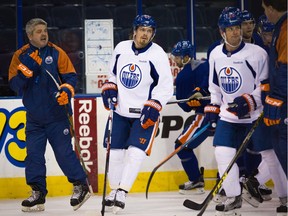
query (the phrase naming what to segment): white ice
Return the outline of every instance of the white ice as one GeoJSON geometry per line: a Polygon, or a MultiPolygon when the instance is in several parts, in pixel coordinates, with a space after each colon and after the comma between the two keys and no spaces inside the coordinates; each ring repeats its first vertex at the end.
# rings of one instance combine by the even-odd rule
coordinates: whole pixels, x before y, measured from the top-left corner
{"type": "MultiPolygon", "coordinates": [[[[203,195],[181,195],[176,191],[171,192],[163,192],[159,193],[151,192],[148,195],[148,199],[146,199],[144,193],[132,193],[127,196],[125,209],[117,213],[117,215],[128,216],[196,216],[199,211],[190,210],[183,206],[183,201],[186,199],[190,199],[198,203],[202,203],[210,191],[206,191],[203,195]]],[[[70,204],[70,196],[60,197],[46,197],[45,210],[46,211],[34,213],[36,212],[25,213],[21,211],[21,203],[23,199],[18,199],[0,200],[0,216],[28,216],[26,215],[39,216],[101,216],[101,209],[102,195],[93,195],[81,208],[74,212],[70,204]]],[[[273,200],[263,202],[258,208],[254,208],[244,201],[242,207],[241,212],[242,216],[276,216],[276,209],[279,205],[279,201],[273,193],[273,200]]],[[[215,216],[215,204],[212,200],[203,215],[206,216],[215,216]]],[[[111,210],[106,207],[105,216],[114,216],[111,210]]]]}

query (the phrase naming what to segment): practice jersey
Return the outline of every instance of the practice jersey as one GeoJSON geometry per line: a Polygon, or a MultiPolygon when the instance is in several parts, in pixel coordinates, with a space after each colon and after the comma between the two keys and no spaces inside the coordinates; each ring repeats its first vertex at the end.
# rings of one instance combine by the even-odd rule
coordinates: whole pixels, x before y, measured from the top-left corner
{"type": "Polygon", "coordinates": [[[219,105],[221,110],[220,114],[220,118],[225,121],[239,123],[250,123],[257,119],[262,111],[260,83],[263,80],[267,79],[268,75],[268,56],[265,50],[259,46],[252,44],[242,42],[238,49],[232,52],[228,52],[223,44],[219,45],[213,49],[210,55],[209,62],[210,69],[209,76],[209,90],[211,94],[211,103],[219,105]],[[235,98],[245,93],[253,95],[257,105],[256,110],[249,113],[249,117],[239,120],[237,116],[226,110],[228,107],[228,103],[232,103],[235,98]]]}
{"type": "Polygon", "coordinates": [[[133,118],[139,118],[144,104],[147,100],[152,99],[158,100],[163,107],[173,95],[173,79],[167,54],[164,51],[160,46],[152,42],[142,49],[136,49],[132,40],[120,42],[116,47],[112,55],[112,59],[110,67],[110,72],[109,81],[117,84],[118,90],[118,94],[116,110],[117,113],[123,116],[133,118]]]}
{"type": "MultiPolygon", "coordinates": [[[[176,98],[177,100],[189,98],[192,94],[193,90],[197,87],[199,87],[204,90],[208,93],[208,83],[209,69],[209,65],[207,60],[192,60],[192,62],[188,64],[186,64],[177,76],[175,81],[176,91],[176,98]]],[[[178,104],[185,112],[189,112],[193,109],[186,103],[178,103],[178,104]]],[[[204,107],[202,106],[195,109],[194,107],[196,113],[204,113],[204,107]]]]}

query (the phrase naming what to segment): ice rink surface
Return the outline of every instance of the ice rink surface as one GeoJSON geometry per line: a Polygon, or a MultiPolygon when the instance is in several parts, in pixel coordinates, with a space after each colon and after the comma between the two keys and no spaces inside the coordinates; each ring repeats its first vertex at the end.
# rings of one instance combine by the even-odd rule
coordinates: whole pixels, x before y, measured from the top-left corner
{"type": "MultiPolygon", "coordinates": [[[[181,195],[176,191],[174,192],[168,192],[154,193],[150,192],[147,200],[144,193],[132,193],[127,196],[125,209],[117,213],[117,215],[130,216],[196,216],[199,211],[190,210],[183,206],[183,201],[186,199],[190,199],[201,204],[208,194],[209,191],[201,195],[181,195]]],[[[28,216],[26,215],[39,216],[101,216],[101,209],[102,195],[93,195],[81,208],[74,212],[70,204],[70,196],[60,197],[46,197],[45,211],[41,212],[35,212],[27,213],[21,211],[21,203],[23,199],[18,199],[0,200],[0,216],[28,216]]],[[[254,208],[244,201],[243,202],[241,212],[242,216],[276,216],[276,209],[279,205],[279,201],[273,193],[273,200],[264,202],[258,208],[254,208]]],[[[215,204],[212,200],[203,215],[208,216],[215,216],[215,204]]],[[[105,216],[115,216],[110,209],[106,208],[105,216]]]]}

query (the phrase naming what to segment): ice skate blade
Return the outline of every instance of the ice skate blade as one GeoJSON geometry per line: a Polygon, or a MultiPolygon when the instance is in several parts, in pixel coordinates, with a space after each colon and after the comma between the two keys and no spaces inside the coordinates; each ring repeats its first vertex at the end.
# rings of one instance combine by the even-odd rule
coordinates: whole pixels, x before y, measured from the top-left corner
{"type": "Polygon", "coordinates": [[[287,211],[286,213],[284,212],[280,212],[282,213],[278,212],[277,211],[277,216],[287,216],[287,211]]]}
{"type": "Polygon", "coordinates": [[[45,209],[45,208],[44,204],[40,204],[36,205],[32,207],[30,207],[22,206],[22,211],[25,212],[37,212],[44,211],[45,209]]]}
{"type": "Polygon", "coordinates": [[[77,210],[90,198],[91,194],[89,193],[87,193],[84,198],[82,202],[75,206],[73,206],[73,210],[76,211],[77,210]]]}
{"type": "Polygon", "coordinates": [[[194,188],[196,189],[186,190],[181,190],[180,188],[179,192],[180,194],[185,195],[200,195],[205,193],[205,192],[204,188],[194,188]]]}
{"type": "Polygon", "coordinates": [[[250,195],[250,193],[245,190],[243,190],[242,197],[242,199],[246,201],[247,203],[256,208],[258,208],[260,203],[259,201],[258,201],[250,195]]]}
{"type": "Polygon", "coordinates": [[[271,195],[262,195],[263,201],[268,201],[272,200],[272,199],[271,195]]]}
{"type": "Polygon", "coordinates": [[[113,214],[117,214],[118,212],[122,210],[123,209],[117,206],[114,206],[112,210],[113,214]]]}
{"type": "Polygon", "coordinates": [[[239,210],[240,209],[233,209],[235,210],[231,210],[227,212],[217,211],[216,212],[215,216],[241,216],[241,214],[239,210]]]}

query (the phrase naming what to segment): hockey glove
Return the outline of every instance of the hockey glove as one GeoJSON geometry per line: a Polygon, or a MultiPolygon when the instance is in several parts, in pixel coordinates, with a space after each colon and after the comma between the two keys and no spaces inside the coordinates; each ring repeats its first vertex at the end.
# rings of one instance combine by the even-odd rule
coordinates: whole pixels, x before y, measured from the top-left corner
{"type": "Polygon", "coordinates": [[[58,97],[57,96],[57,101],[59,105],[64,105],[68,104],[71,98],[74,97],[74,89],[70,84],[66,83],[65,83],[60,86],[61,90],[60,88],[60,93],[58,97]]]}
{"type": "Polygon", "coordinates": [[[227,109],[227,110],[235,115],[240,119],[247,117],[249,114],[249,112],[256,110],[257,105],[253,96],[245,93],[245,94],[235,98],[233,102],[228,104],[229,106],[227,109]]]}
{"type": "Polygon", "coordinates": [[[265,99],[268,94],[269,94],[270,88],[269,80],[267,79],[262,81],[261,82],[261,86],[260,84],[261,92],[261,99],[263,106],[265,103],[265,99]]]}
{"type": "Polygon", "coordinates": [[[215,130],[218,119],[219,119],[220,107],[219,105],[212,104],[208,104],[210,105],[205,106],[204,110],[205,116],[204,122],[207,124],[208,123],[210,123],[210,128],[208,129],[212,131],[215,130]]]}
{"type": "Polygon", "coordinates": [[[280,123],[281,117],[280,110],[281,112],[281,107],[283,103],[283,101],[278,99],[273,98],[269,96],[267,96],[265,100],[264,109],[264,123],[268,126],[276,125],[280,123]]]}
{"type": "Polygon", "coordinates": [[[118,89],[116,84],[112,82],[107,82],[103,84],[102,89],[102,93],[101,93],[104,106],[106,110],[110,110],[110,103],[111,103],[115,106],[117,106],[117,103],[118,89]]]}
{"type": "Polygon", "coordinates": [[[39,65],[43,64],[42,63],[42,60],[40,56],[38,54],[38,50],[35,51],[30,54],[31,55],[25,54],[19,57],[20,63],[17,68],[20,72],[21,70],[22,75],[27,78],[31,78],[33,76],[33,72],[34,72],[39,69],[39,65]]]}
{"type": "Polygon", "coordinates": [[[158,120],[160,113],[159,115],[160,110],[161,112],[162,106],[158,100],[153,100],[153,99],[146,101],[146,103],[145,103],[141,113],[140,120],[142,128],[146,129],[149,127],[154,125],[158,120]]]}
{"type": "Polygon", "coordinates": [[[187,103],[190,107],[194,107],[196,108],[198,107],[208,105],[203,103],[205,102],[200,100],[203,96],[207,96],[208,95],[207,92],[199,87],[196,87],[192,92],[191,96],[189,97],[189,101],[187,103]]]}

